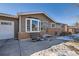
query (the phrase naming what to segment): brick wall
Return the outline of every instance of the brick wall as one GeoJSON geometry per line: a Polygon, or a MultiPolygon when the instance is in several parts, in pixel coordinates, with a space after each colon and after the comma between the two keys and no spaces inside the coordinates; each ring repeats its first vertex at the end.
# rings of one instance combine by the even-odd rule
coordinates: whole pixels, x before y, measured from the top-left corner
{"type": "Polygon", "coordinates": [[[25,39],[30,38],[30,34],[25,32],[19,32],[18,35],[18,39],[25,39]]]}

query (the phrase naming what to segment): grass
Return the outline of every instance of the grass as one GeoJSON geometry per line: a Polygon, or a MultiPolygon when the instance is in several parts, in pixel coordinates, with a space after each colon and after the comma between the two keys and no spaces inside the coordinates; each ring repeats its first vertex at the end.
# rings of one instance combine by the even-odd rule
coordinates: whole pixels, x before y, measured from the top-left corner
{"type": "Polygon", "coordinates": [[[72,41],[68,41],[70,42],[66,42],[65,45],[73,51],[75,51],[78,55],[79,53],[79,49],[74,47],[79,46],[79,40],[78,42],[72,41]]]}
{"type": "Polygon", "coordinates": [[[79,49],[78,49],[73,46],[69,46],[65,45],[72,50],[73,51],[75,51],[79,56],[79,49]]]}
{"type": "Polygon", "coordinates": [[[79,46],[79,42],[70,41],[65,43],[68,44],[72,46],[79,46]]]}

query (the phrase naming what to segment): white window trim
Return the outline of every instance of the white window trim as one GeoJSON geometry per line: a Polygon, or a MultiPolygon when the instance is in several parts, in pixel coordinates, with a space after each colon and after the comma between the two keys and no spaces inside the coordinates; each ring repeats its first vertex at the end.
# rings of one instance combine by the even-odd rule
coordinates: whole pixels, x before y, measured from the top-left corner
{"type": "Polygon", "coordinates": [[[25,21],[25,29],[27,33],[36,32],[40,32],[41,31],[40,27],[41,29],[41,23],[39,28],[39,22],[41,22],[41,21],[36,19],[30,18],[26,18],[25,21]],[[32,31],[32,20],[37,21],[38,21],[38,31],[32,31]],[[27,31],[27,20],[30,20],[30,31],[27,31]]]}

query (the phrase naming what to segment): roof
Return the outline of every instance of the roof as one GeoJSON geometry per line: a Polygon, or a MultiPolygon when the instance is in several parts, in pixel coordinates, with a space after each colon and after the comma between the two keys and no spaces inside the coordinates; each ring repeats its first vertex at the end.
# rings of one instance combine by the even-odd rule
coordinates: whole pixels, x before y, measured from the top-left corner
{"type": "Polygon", "coordinates": [[[0,16],[2,16],[14,18],[18,18],[18,16],[13,15],[4,13],[0,13],[0,16]]]}
{"type": "Polygon", "coordinates": [[[78,27],[72,26],[68,26],[68,28],[76,28],[78,27]]]}
{"type": "Polygon", "coordinates": [[[16,14],[19,15],[24,15],[35,14],[43,14],[47,17],[52,21],[56,23],[56,21],[52,18],[49,16],[47,16],[49,15],[43,12],[20,12],[16,14]]]}
{"type": "Polygon", "coordinates": [[[61,25],[68,25],[66,24],[57,22],[56,24],[61,25]]]}

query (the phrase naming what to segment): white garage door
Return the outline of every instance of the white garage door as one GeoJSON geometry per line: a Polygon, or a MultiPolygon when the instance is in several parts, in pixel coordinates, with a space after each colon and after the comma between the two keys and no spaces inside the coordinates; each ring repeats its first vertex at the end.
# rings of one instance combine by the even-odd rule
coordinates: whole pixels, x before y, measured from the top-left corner
{"type": "Polygon", "coordinates": [[[15,22],[11,21],[0,20],[0,40],[5,39],[9,39],[14,38],[14,23],[15,22]]]}

